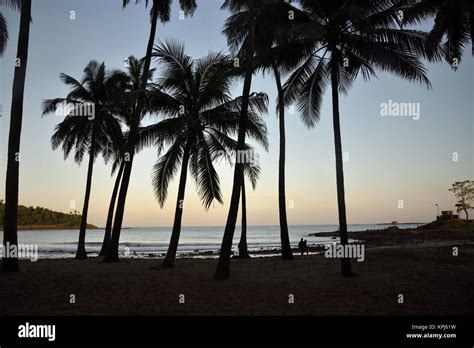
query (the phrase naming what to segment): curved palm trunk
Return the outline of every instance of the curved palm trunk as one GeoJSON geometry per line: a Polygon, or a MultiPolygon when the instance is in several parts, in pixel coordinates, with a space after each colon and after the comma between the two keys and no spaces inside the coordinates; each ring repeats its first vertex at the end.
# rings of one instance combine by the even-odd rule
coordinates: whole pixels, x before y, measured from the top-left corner
{"type": "Polygon", "coordinates": [[[247,237],[247,225],[246,202],[245,180],[245,178],[243,181],[242,179],[241,196],[241,205],[242,209],[241,224],[241,236],[240,241],[238,245],[239,253],[239,258],[250,258],[250,256],[248,252],[247,237]]]}
{"type": "Polygon", "coordinates": [[[129,162],[125,164],[117,202],[117,204],[112,231],[112,234],[106,249],[105,256],[102,262],[119,262],[119,254],[118,256],[120,235],[123,220],[125,205],[126,198],[131,174],[133,159],[133,153],[130,154],[129,162]]]}
{"type": "Polygon", "coordinates": [[[124,163],[122,160],[115,182],[110,202],[108,212],[105,230],[104,238],[99,256],[104,256],[105,254],[108,243],[111,237],[112,224],[113,220],[114,210],[118,193],[123,172],[124,168],[124,163]]]}
{"type": "MultiPolygon", "coordinates": [[[[12,95],[11,113],[9,134],[5,197],[4,228],[4,238],[3,243],[6,247],[16,246],[18,242],[17,228],[18,216],[19,169],[19,157],[23,110],[23,103],[28,54],[30,24],[31,14],[31,0],[22,0],[19,35],[17,50],[17,56],[20,60],[20,66],[15,68],[12,95]]],[[[1,259],[1,272],[19,272],[18,257],[10,257],[1,259]]]]}
{"type": "Polygon", "coordinates": [[[162,267],[174,267],[179,240],[181,228],[183,209],[184,209],[183,205],[184,201],[188,167],[189,159],[189,147],[186,147],[183,157],[181,171],[176,205],[174,222],[169,246],[166,256],[162,264],[162,267]]]}
{"type": "MultiPolygon", "coordinates": [[[[251,85],[253,72],[252,59],[249,60],[245,74],[242,98],[241,112],[239,122],[239,129],[238,133],[236,162],[234,168],[233,186],[229,210],[218,262],[214,278],[217,279],[224,279],[230,277],[230,262],[232,249],[232,245],[238,211],[241,186],[243,178],[243,163],[238,163],[238,151],[243,151],[245,147],[245,138],[247,117],[251,85]]],[[[250,44],[249,51],[253,57],[255,49],[255,20],[253,20],[250,26],[250,44]]]]}
{"type": "MultiPolygon", "coordinates": [[[[243,173],[243,164],[235,162],[233,186],[229,210],[222,243],[217,266],[214,278],[217,279],[227,279],[230,275],[230,262],[233,239],[238,212],[241,184],[243,173]]],[[[242,121],[245,116],[241,116],[241,120],[239,123],[239,132],[237,149],[243,149],[239,145],[245,143],[245,131],[244,126],[246,125],[242,121]]],[[[248,102],[249,94],[244,94],[242,105],[247,104],[244,108],[248,109],[248,102]]],[[[246,82],[252,79],[246,77],[246,82]]],[[[250,91],[250,82],[247,82],[249,89],[250,91]]]]}
{"type": "MultiPolygon", "coordinates": [[[[123,175],[118,198],[111,238],[103,262],[116,262],[119,260],[118,251],[120,236],[124,213],[127,194],[131,175],[136,141],[142,108],[143,102],[141,98],[139,98],[137,105],[132,115],[129,136],[129,144],[127,148],[127,152],[129,157],[129,161],[125,163],[123,175]]],[[[150,68],[153,45],[155,39],[158,15],[158,0],[154,0],[153,4],[151,20],[151,25],[149,37],[142,75],[141,85],[141,89],[144,90],[146,86],[150,68]]]]}
{"type": "Polygon", "coordinates": [[[87,259],[87,253],[85,247],[85,238],[86,234],[87,222],[88,211],[91,189],[93,169],[95,156],[95,126],[93,126],[91,137],[91,145],[89,151],[89,159],[87,177],[85,193],[84,201],[81,220],[80,226],[78,247],[76,253],[76,259],[87,259]]]}
{"type": "MultiPolygon", "coordinates": [[[[338,207],[339,220],[340,242],[343,245],[348,244],[346,213],[345,203],[344,180],[343,169],[342,148],[340,126],[339,108],[338,85],[338,73],[335,63],[331,69],[332,98],[333,114],[333,124],[335,144],[336,174],[338,207]]],[[[341,268],[343,276],[350,276],[353,274],[351,270],[350,260],[347,258],[341,258],[341,268]]]]}
{"type": "Polygon", "coordinates": [[[279,163],[279,181],[278,185],[279,193],[279,209],[280,227],[282,259],[292,260],[294,258],[292,252],[289,236],[287,220],[286,205],[285,182],[285,159],[286,153],[285,148],[286,144],[285,133],[285,108],[283,98],[283,90],[281,82],[280,74],[275,63],[273,69],[277,86],[278,94],[279,125],[280,140],[279,163]]]}

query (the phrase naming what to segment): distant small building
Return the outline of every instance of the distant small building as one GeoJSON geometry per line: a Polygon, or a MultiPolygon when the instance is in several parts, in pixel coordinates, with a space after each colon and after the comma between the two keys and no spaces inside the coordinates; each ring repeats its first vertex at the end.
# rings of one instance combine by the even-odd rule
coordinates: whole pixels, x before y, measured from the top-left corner
{"type": "Polygon", "coordinates": [[[459,219],[459,215],[458,214],[454,214],[452,210],[448,210],[446,211],[442,211],[440,216],[437,217],[437,220],[457,220],[459,219]]]}

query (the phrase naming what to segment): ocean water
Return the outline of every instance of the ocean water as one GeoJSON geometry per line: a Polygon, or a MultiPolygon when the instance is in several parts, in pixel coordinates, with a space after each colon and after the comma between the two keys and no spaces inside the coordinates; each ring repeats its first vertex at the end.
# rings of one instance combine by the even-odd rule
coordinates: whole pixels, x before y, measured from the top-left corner
{"type": "MultiPolygon", "coordinates": [[[[139,228],[124,228],[121,233],[120,252],[122,256],[151,257],[164,256],[167,250],[171,233],[171,227],[143,227],[139,228]]],[[[30,231],[19,231],[19,244],[38,245],[38,258],[63,258],[74,257],[77,245],[78,235],[78,230],[34,230],[30,231]]],[[[210,252],[217,252],[221,245],[224,227],[182,227],[178,251],[178,256],[190,256],[210,252]]],[[[249,226],[247,230],[247,240],[249,251],[271,250],[280,247],[280,233],[279,226],[249,226]]],[[[289,225],[290,241],[292,246],[296,247],[301,237],[307,239],[309,245],[331,243],[335,241],[331,238],[307,236],[311,233],[320,232],[332,232],[338,229],[338,225],[289,225]]],[[[86,249],[90,256],[96,256],[100,250],[104,234],[104,229],[87,230],[86,241],[86,249]]],[[[385,228],[390,224],[355,224],[348,226],[348,230],[353,232],[385,228]]],[[[237,251],[237,247],[240,237],[240,226],[235,230],[233,251],[237,251]]],[[[401,228],[416,228],[419,224],[398,225],[401,228]]],[[[3,241],[3,232],[0,231],[0,237],[3,241]]]]}

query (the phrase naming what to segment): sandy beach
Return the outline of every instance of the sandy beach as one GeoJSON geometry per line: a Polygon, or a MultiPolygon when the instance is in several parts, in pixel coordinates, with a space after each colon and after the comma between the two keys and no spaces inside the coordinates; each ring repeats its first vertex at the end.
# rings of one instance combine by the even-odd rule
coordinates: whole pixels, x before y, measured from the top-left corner
{"type": "Polygon", "coordinates": [[[80,261],[72,259],[41,260],[35,263],[21,261],[22,272],[18,274],[3,274],[0,278],[0,312],[9,315],[25,314],[38,315],[262,315],[382,315],[427,314],[440,315],[473,313],[474,309],[474,243],[473,236],[461,231],[453,231],[448,238],[431,238],[394,245],[387,237],[384,243],[368,243],[364,262],[352,262],[356,276],[344,279],[340,274],[340,260],[325,258],[323,254],[296,257],[294,261],[283,261],[276,257],[233,259],[231,279],[218,281],[212,279],[216,264],[216,259],[178,259],[174,269],[161,269],[158,259],[126,259],[114,264],[103,264],[96,258],[80,261]],[[453,256],[451,249],[458,246],[459,256],[453,256]],[[404,304],[397,303],[399,293],[404,296],[404,304]],[[69,303],[71,293],[75,295],[76,304],[69,303]],[[294,295],[294,304],[288,301],[290,294],[294,295]],[[184,303],[180,303],[180,295],[184,295],[184,303]]]}

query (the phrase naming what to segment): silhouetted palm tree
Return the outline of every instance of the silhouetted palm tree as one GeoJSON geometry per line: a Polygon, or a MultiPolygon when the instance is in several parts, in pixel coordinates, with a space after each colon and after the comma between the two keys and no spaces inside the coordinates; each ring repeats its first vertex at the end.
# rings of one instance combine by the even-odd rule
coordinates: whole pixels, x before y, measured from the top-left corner
{"type": "Polygon", "coordinates": [[[242,183],[241,190],[241,235],[240,240],[238,245],[239,253],[238,258],[251,258],[248,252],[247,235],[247,224],[246,193],[245,176],[249,176],[248,177],[251,183],[253,189],[255,190],[258,178],[261,170],[259,165],[255,163],[256,164],[245,163],[244,170],[244,179],[242,183]]]}
{"type": "MultiPolygon", "coordinates": [[[[276,64],[277,68],[283,62],[282,57],[294,59],[300,57],[292,49],[280,50],[274,50],[274,44],[279,32],[283,31],[291,24],[287,22],[289,18],[290,1],[270,0],[226,0],[221,8],[230,10],[233,14],[226,22],[224,32],[227,37],[229,45],[234,53],[238,51],[237,56],[241,61],[241,65],[237,72],[244,74],[244,84],[243,99],[249,94],[253,73],[261,67],[270,67],[276,74],[279,78],[279,71],[274,69],[276,64]],[[278,52],[278,56],[273,54],[278,52]]],[[[234,180],[230,206],[227,220],[218,264],[215,276],[216,279],[229,277],[232,241],[237,215],[240,186],[243,182],[243,170],[242,165],[236,165],[234,172],[234,180]]],[[[285,161],[284,108],[279,107],[280,125],[279,191],[280,230],[282,246],[282,258],[287,259],[293,259],[289,239],[286,212],[284,165],[285,161]]],[[[245,133],[243,128],[238,141],[242,145],[245,141],[245,133]]],[[[245,106],[242,110],[242,122],[245,123],[246,111],[245,106]]]]}
{"type": "MultiPolygon", "coordinates": [[[[15,68],[12,95],[9,136],[5,196],[4,235],[3,241],[4,245],[17,245],[18,241],[17,229],[18,215],[19,166],[19,157],[23,110],[23,102],[28,56],[29,37],[31,14],[31,0],[2,0],[1,4],[9,5],[16,9],[20,9],[21,15],[17,51],[17,64],[15,68]]],[[[18,257],[14,257],[2,258],[1,267],[2,272],[19,272],[18,257]]],[[[5,44],[7,36],[6,31],[2,31],[3,49],[5,44]]]]}
{"type": "Polygon", "coordinates": [[[265,0],[260,2],[258,8],[249,8],[242,10],[228,19],[225,31],[231,46],[234,50],[239,49],[239,56],[248,49],[246,45],[249,34],[249,23],[255,17],[255,43],[256,55],[254,59],[255,67],[264,71],[269,70],[274,74],[278,94],[277,103],[277,112],[279,119],[279,134],[280,138],[278,180],[279,211],[281,248],[282,258],[292,260],[293,256],[289,237],[286,208],[285,179],[285,163],[286,153],[285,146],[286,142],[285,131],[285,107],[282,94],[283,94],[281,78],[282,73],[288,73],[296,68],[301,58],[306,53],[307,47],[294,42],[289,42],[285,37],[285,32],[300,20],[296,15],[294,7],[290,5],[291,1],[283,0],[265,0]]]}
{"type": "MultiPolygon", "coordinates": [[[[254,13],[254,16],[250,16],[250,20],[246,23],[248,26],[248,34],[245,39],[245,49],[240,51],[239,60],[239,65],[243,72],[244,78],[242,97],[242,106],[240,110],[240,116],[237,143],[237,151],[243,151],[245,146],[245,137],[246,133],[245,126],[247,122],[252,79],[255,67],[254,65],[255,47],[256,44],[255,39],[256,15],[258,11],[258,0],[226,0],[221,8],[229,10],[233,15],[226,22],[226,27],[224,30],[228,38],[228,43],[232,46],[233,39],[228,31],[228,24],[233,21],[233,17],[237,16],[244,11],[250,11],[254,13]]],[[[224,279],[229,277],[230,273],[230,262],[233,239],[237,217],[240,197],[244,174],[244,163],[242,163],[236,158],[234,169],[234,173],[232,191],[228,214],[225,228],[218,262],[214,278],[217,279],[224,279]]]]}
{"type": "Polygon", "coordinates": [[[405,0],[408,4],[401,13],[403,17],[401,23],[404,25],[419,24],[433,16],[435,17],[433,27],[427,38],[429,48],[428,53],[433,49],[438,50],[438,45],[442,43],[445,59],[455,68],[457,66],[453,65],[455,57],[460,63],[465,46],[471,42],[472,48],[472,54],[474,57],[474,3],[470,0],[429,0],[413,1],[405,0]]]}
{"type": "Polygon", "coordinates": [[[115,209],[116,201],[125,164],[123,153],[126,140],[123,132],[118,134],[117,135],[117,142],[113,143],[111,142],[106,145],[105,154],[104,158],[106,162],[112,158],[113,164],[112,162],[111,176],[113,176],[117,171],[108,210],[103,241],[99,256],[105,256],[108,245],[111,238],[113,218],[115,209]]]}
{"type": "MultiPolygon", "coordinates": [[[[169,247],[162,267],[173,267],[175,261],[180,234],[188,166],[195,181],[204,206],[207,210],[215,199],[222,204],[219,178],[213,164],[215,160],[228,156],[228,151],[236,149],[236,143],[229,135],[236,132],[239,118],[238,113],[241,101],[239,97],[231,101],[230,92],[232,77],[230,73],[231,67],[228,57],[218,53],[211,53],[206,57],[196,60],[185,54],[183,45],[173,42],[156,45],[153,55],[163,68],[159,83],[162,103],[162,113],[168,117],[159,123],[145,128],[142,134],[143,139],[155,139],[157,147],[169,146],[168,150],[155,164],[153,174],[153,184],[159,204],[163,206],[167,197],[168,185],[181,165],[180,178],[172,233],[169,247]]],[[[251,99],[251,116],[248,123],[248,132],[267,147],[266,128],[257,112],[266,112],[266,95],[257,95],[251,99]]]]}
{"type": "MultiPolygon", "coordinates": [[[[342,0],[320,1],[300,0],[300,5],[306,18],[305,22],[288,31],[294,40],[307,43],[313,50],[301,66],[290,77],[284,86],[285,104],[297,102],[301,115],[309,126],[313,126],[319,119],[322,96],[329,83],[332,90],[333,125],[335,144],[336,173],[340,239],[342,245],[348,243],[340,124],[339,107],[339,92],[346,93],[360,72],[365,80],[375,75],[375,68],[390,72],[406,79],[431,86],[419,57],[427,57],[426,42],[426,35],[420,31],[410,30],[400,30],[398,26],[398,11],[403,4],[389,1],[367,0],[342,0]]],[[[342,261],[342,275],[347,276],[352,275],[350,260],[345,257],[342,261]]],[[[440,59],[440,54],[437,50],[435,57],[440,59]]]]}
{"type": "Polygon", "coordinates": [[[66,74],[60,74],[61,80],[72,88],[71,92],[64,98],[49,99],[43,102],[43,114],[55,112],[61,112],[65,119],[55,127],[55,132],[51,139],[53,150],[61,146],[64,152],[65,160],[74,148],[75,152],[74,158],[77,163],[81,163],[85,153],[89,153],[89,159],[85,193],[76,258],[81,259],[87,258],[85,247],[85,241],[89,201],[91,189],[93,168],[95,159],[99,153],[107,154],[109,143],[116,143],[120,141],[122,133],[119,120],[115,117],[116,105],[121,101],[128,79],[126,74],[118,70],[106,71],[105,64],[91,61],[84,70],[84,76],[81,82],[66,74]]]}
{"type": "MultiPolygon", "coordinates": [[[[108,247],[108,243],[111,237],[113,217],[115,208],[116,201],[125,164],[125,162],[121,160],[119,165],[119,169],[116,176],[114,185],[110,201],[108,210],[106,223],[104,237],[101,249],[98,256],[104,256],[108,247]]],[[[112,171],[113,176],[114,171],[112,171]]]]}
{"type": "MultiPolygon", "coordinates": [[[[131,118],[130,129],[126,150],[129,159],[125,164],[123,175],[120,187],[116,210],[114,220],[112,235],[113,247],[106,253],[105,262],[114,262],[118,261],[118,245],[123,219],[126,200],[133,162],[135,145],[138,141],[139,123],[144,101],[138,98],[137,102],[137,106],[131,118]]],[[[140,86],[143,91],[146,87],[148,73],[150,69],[153,45],[155,40],[156,30],[158,19],[163,23],[169,21],[170,17],[171,6],[172,0],[152,0],[152,4],[150,16],[151,20],[151,25],[145,58],[144,59],[143,74],[140,86]]],[[[180,0],[180,6],[186,15],[192,15],[196,7],[196,0],[180,0]]],[[[126,7],[130,2],[130,0],[123,0],[123,7],[126,7]]],[[[148,7],[149,0],[145,0],[145,6],[148,7]]],[[[136,0],[136,4],[140,1],[136,0]]]]}
{"type": "MultiPolygon", "coordinates": [[[[142,93],[140,85],[144,66],[144,58],[139,60],[133,56],[129,56],[127,60],[126,71],[128,79],[124,92],[120,101],[115,107],[116,116],[120,118],[128,130],[130,127],[130,121],[136,105],[138,94],[142,93]]],[[[113,158],[112,175],[118,169],[116,178],[109,205],[103,242],[99,256],[105,256],[112,233],[112,226],[116,202],[125,165],[125,161],[128,160],[124,154],[128,133],[118,134],[117,143],[110,143],[108,154],[108,158],[113,158]]],[[[145,92],[149,92],[153,87],[151,81],[153,77],[154,69],[150,69],[148,78],[149,82],[145,92]]],[[[146,103],[141,114],[141,120],[147,111],[151,111],[149,103],[146,103]]],[[[142,149],[137,147],[135,153],[142,149]]]]}

